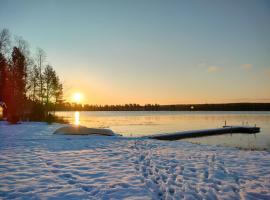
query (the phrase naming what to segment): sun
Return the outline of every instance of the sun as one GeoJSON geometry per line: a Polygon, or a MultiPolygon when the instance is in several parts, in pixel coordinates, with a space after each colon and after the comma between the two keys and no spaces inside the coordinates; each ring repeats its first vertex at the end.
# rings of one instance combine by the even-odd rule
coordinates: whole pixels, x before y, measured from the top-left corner
{"type": "Polygon", "coordinates": [[[82,94],[80,93],[74,93],[73,96],[73,101],[77,103],[80,103],[82,99],[82,94]]]}

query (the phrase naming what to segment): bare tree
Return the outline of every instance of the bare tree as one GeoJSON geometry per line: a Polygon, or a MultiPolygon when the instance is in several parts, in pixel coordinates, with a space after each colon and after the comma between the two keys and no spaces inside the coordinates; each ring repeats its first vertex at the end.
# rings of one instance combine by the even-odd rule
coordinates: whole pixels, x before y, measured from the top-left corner
{"type": "Polygon", "coordinates": [[[33,102],[37,102],[38,99],[37,95],[38,91],[39,79],[39,71],[36,65],[35,65],[33,66],[32,66],[28,72],[28,81],[27,85],[28,89],[29,97],[33,102]]]}
{"type": "Polygon", "coordinates": [[[54,87],[56,76],[56,74],[52,67],[53,66],[47,65],[45,66],[47,67],[45,67],[43,75],[44,79],[44,85],[45,101],[46,105],[48,105],[50,101],[54,94],[54,87]]]}
{"type": "Polygon", "coordinates": [[[46,55],[45,51],[40,48],[37,49],[36,58],[36,63],[38,70],[39,74],[38,81],[38,86],[39,90],[38,94],[40,103],[42,103],[43,105],[44,97],[44,90],[43,73],[42,74],[44,66],[46,59],[46,55]]]}
{"type": "Polygon", "coordinates": [[[8,72],[8,62],[7,55],[8,49],[10,45],[10,34],[8,30],[6,29],[2,29],[4,30],[0,30],[0,101],[6,100],[6,94],[5,96],[8,86],[7,88],[8,72]]]}
{"type": "Polygon", "coordinates": [[[3,56],[8,53],[10,46],[11,40],[10,42],[10,37],[11,37],[10,33],[8,29],[4,29],[0,31],[0,54],[4,55],[3,56]]]}

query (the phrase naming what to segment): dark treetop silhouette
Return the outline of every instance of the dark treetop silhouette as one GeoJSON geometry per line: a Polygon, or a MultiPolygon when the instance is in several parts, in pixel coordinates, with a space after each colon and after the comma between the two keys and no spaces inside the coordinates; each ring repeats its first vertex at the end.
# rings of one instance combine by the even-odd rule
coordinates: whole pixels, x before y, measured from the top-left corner
{"type": "Polygon", "coordinates": [[[20,120],[46,120],[47,117],[52,117],[47,113],[54,108],[55,104],[62,103],[63,99],[62,98],[63,94],[62,89],[63,87],[58,76],[52,66],[46,65],[46,53],[41,49],[37,50],[36,58],[34,60],[30,55],[28,46],[26,41],[19,37],[16,40],[13,45],[11,45],[10,34],[7,29],[3,29],[0,33],[0,100],[6,104],[4,115],[10,123],[15,123],[20,120]],[[10,53],[10,48],[11,50],[11,56],[10,53]]]}

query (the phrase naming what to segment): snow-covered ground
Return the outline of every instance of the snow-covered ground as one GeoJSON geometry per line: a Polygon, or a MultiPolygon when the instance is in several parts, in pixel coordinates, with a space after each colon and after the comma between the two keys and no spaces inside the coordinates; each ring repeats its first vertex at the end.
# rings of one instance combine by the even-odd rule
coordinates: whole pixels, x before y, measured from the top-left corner
{"type": "Polygon", "coordinates": [[[62,125],[47,125],[43,123],[25,123],[17,125],[8,125],[4,122],[0,122],[0,199],[107,199],[241,199],[270,199],[270,153],[265,151],[244,151],[232,148],[198,145],[180,141],[173,142],[131,138],[92,136],[82,136],[52,135],[53,131],[62,125]]]}

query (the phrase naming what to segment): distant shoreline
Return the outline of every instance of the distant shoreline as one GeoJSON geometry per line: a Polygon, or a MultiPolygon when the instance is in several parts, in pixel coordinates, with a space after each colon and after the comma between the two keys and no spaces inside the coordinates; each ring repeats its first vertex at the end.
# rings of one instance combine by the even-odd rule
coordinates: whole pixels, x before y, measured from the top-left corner
{"type": "Polygon", "coordinates": [[[270,103],[235,103],[213,104],[178,104],[168,105],[150,104],[142,105],[136,104],[114,105],[92,105],[84,104],[86,105],[76,104],[67,103],[56,107],[54,111],[270,111],[270,103]]]}

